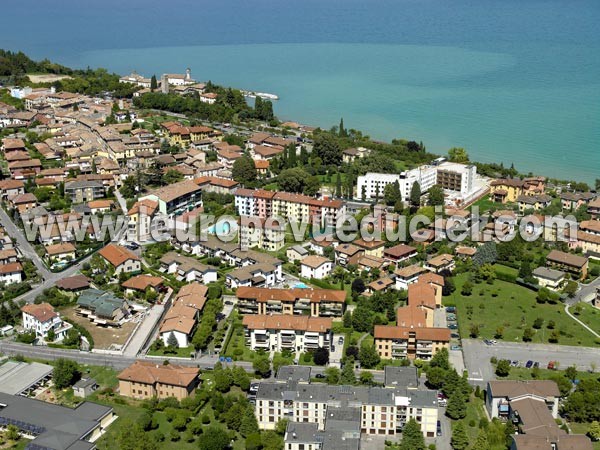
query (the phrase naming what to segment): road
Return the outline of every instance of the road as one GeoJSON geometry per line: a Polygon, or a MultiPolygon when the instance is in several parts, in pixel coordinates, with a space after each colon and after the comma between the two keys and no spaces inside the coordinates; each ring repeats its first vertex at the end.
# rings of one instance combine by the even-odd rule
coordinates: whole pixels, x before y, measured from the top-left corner
{"type": "Polygon", "coordinates": [[[0,222],[8,234],[13,240],[21,254],[26,258],[31,260],[38,270],[43,279],[49,279],[53,274],[48,269],[37,254],[31,243],[27,240],[23,231],[19,229],[5,211],[0,207],[0,222]]]}
{"type": "Polygon", "coordinates": [[[582,301],[586,302],[590,302],[596,294],[596,289],[600,287],[600,277],[598,277],[588,284],[580,284],[581,288],[576,294],[573,298],[568,298],[565,303],[571,306],[578,302],[582,301]]]}
{"type": "Polygon", "coordinates": [[[574,365],[580,370],[590,370],[593,365],[600,368],[600,348],[581,347],[547,344],[530,344],[524,343],[502,342],[489,346],[478,340],[464,339],[462,340],[465,363],[469,373],[469,378],[472,383],[483,385],[489,380],[495,379],[494,371],[489,358],[516,360],[523,365],[529,360],[540,362],[540,367],[545,368],[550,361],[558,361],[560,369],[574,365]]]}

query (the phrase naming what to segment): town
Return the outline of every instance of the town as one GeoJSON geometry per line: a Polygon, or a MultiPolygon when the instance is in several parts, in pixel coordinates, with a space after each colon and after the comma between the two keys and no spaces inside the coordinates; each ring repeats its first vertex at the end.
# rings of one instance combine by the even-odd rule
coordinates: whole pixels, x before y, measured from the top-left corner
{"type": "MultiPolygon", "coordinates": [[[[200,449],[329,450],[334,449],[577,450],[600,449],[600,183],[557,180],[507,167],[471,161],[464,148],[451,148],[443,155],[429,153],[423,143],[401,140],[379,142],[341,123],[328,130],[277,119],[273,111],[274,95],[245,92],[193,79],[191,70],[147,76],[133,72],[125,76],[62,69],[40,82],[22,72],[0,80],[0,448],[40,449],[200,449]],[[338,225],[349,218],[366,227],[350,240],[339,239],[338,225]],[[400,239],[392,238],[406,222],[418,223],[400,239]]],[[[29,60],[33,73],[45,70],[42,64],[29,60]]]]}

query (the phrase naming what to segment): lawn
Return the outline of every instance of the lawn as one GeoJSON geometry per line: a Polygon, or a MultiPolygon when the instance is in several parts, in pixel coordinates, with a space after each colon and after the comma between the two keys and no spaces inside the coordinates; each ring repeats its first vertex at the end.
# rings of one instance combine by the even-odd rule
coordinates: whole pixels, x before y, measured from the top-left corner
{"type": "Polygon", "coordinates": [[[457,289],[449,296],[444,298],[444,305],[453,305],[457,307],[459,328],[461,335],[465,337],[470,335],[472,325],[479,325],[478,337],[490,339],[494,338],[498,339],[497,330],[503,328],[501,339],[511,341],[521,341],[525,328],[533,328],[534,321],[538,318],[543,319],[543,326],[538,330],[534,329],[533,343],[547,343],[553,330],[546,328],[551,320],[555,323],[554,329],[558,330],[560,334],[558,344],[567,345],[596,346],[596,338],[576,322],[566,315],[563,304],[537,304],[536,299],[536,293],[524,287],[496,279],[492,285],[482,283],[474,286],[471,296],[461,296],[461,288],[469,274],[460,274],[453,278],[457,289]]]}
{"type": "MultiPolygon", "coordinates": [[[[569,426],[572,434],[586,434],[589,428],[590,424],[588,423],[569,423],[569,426]]],[[[594,450],[600,450],[600,441],[592,441],[592,446],[594,450]]]]}
{"type": "Polygon", "coordinates": [[[475,206],[479,207],[479,213],[482,213],[491,209],[500,210],[511,209],[512,204],[505,204],[494,202],[490,200],[489,196],[485,196],[479,200],[472,205],[467,209],[471,210],[475,206]]]}
{"type": "Polygon", "coordinates": [[[237,311],[232,312],[233,320],[233,325],[231,331],[232,334],[226,346],[220,354],[224,356],[230,357],[235,361],[253,361],[257,354],[246,346],[244,332],[241,319],[237,313],[237,311]]]}
{"type": "Polygon", "coordinates": [[[592,329],[598,333],[600,333],[600,310],[594,307],[587,303],[580,302],[575,306],[570,308],[570,312],[576,317],[592,329]]]}

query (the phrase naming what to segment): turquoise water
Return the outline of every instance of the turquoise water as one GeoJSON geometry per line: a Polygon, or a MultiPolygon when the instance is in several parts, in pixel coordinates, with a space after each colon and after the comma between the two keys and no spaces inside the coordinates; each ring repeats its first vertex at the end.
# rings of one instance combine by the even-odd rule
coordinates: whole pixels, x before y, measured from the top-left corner
{"type": "Polygon", "coordinates": [[[302,282],[297,282],[293,287],[293,288],[308,289],[309,287],[309,286],[302,282]]]}
{"type": "Polygon", "coordinates": [[[274,107],[278,117],[326,127],[337,124],[343,115],[346,127],[359,129],[378,139],[406,138],[422,141],[431,152],[443,153],[452,146],[463,146],[477,161],[514,163],[519,170],[590,181],[600,177],[600,33],[596,32],[600,16],[600,2],[593,0],[503,0],[454,0],[372,0],[313,0],[281,2],[270,0],[209,2],[184,0],[165,2],[133,0],[125,4],[112,0],[83,8],[73,0],[64,0],[62,9],[49,4],[25,0],[4,9],[0,22],[0,47],[21,48],[37,57],[50,57],[75,67],[103,66],[123,74],[135,69],[141,73],[182,72],[189,65],[195,78],[280,95],[274,107]],[[21,17],[36,25],[22,33],[21,17]]]}
{"type": "Polygon", "coordinates": [[[237,226],[228,222],[224,221],[222,222],[218,222],[214,225],[207,228],[207,232],[212,235],[223,236],[227,235],[231,232],[235,231],[237,228],[237,226]]]}

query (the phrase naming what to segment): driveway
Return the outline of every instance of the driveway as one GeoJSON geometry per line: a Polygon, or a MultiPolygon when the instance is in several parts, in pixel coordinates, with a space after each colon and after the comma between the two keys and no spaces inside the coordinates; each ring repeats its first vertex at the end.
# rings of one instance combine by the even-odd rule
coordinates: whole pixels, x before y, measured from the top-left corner
{"type": "Polygon", "coordinates": [[[345,334],[334,334],[332,341],[332,346],[335,347],[335,351],[330,351],[329,361],[331,366],[340,367],[340,362],[343,356],[344,344],[339,345],[339,339],[341,338],[345,339],[345,334]]]}

